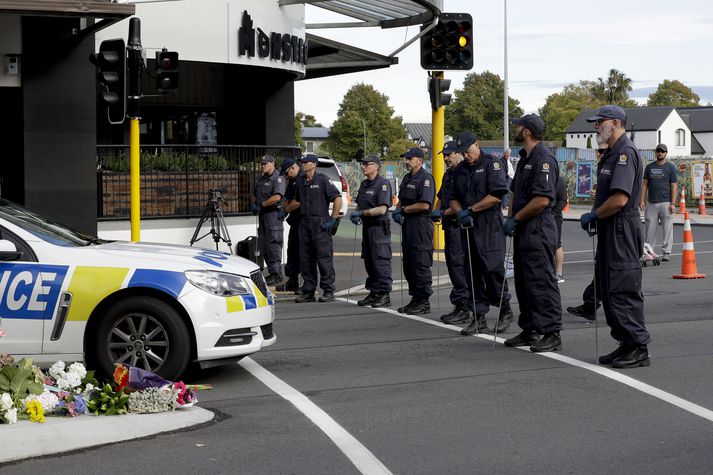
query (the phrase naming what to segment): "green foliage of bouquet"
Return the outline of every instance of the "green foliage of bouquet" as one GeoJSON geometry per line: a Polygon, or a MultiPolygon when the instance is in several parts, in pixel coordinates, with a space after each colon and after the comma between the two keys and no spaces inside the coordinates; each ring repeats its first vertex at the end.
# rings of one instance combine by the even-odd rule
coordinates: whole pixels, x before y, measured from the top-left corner
{"type": "Polygon", "coordinates": [[[30,395],[38,395],[42,394],[44,389],[42,382],[41,373],[38,381],[37,373],[31,359],[22,359],[14,364],[3,366],[0,369],[0,394],[5,393],[10,394],[15,407],[19,407],[22,400],[30,395]]]}
{"type": "Polygon", "coordinates": [[[119,415],[128,413],[127,407],[129,399],[129,395],[125,394],[122,389],[115,391],[109,384],[105,384],[101,389],[94,391],[87,403],[87,411],[97,416],[102,415],[119,415]]]}

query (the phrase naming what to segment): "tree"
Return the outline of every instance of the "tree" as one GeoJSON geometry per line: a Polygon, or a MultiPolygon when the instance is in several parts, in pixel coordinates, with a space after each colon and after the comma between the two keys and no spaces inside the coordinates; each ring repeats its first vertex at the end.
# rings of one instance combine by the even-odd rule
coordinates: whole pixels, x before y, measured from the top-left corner
{"type": "Polygon", "coordinates": [[[358,159],[368,155],[377,155],[381,156],[387,152],[391,144],[396,140],[407,136],[401,116],[394,116],[394,110],[388,103],[388,97],[376,90],[373,86],[365,84],[356,84],[345,95],[340,105],[337,116],[330,130],[330,138],[324,143],[331,156],[338,160],[349,160],[358,159]]]}
{"type": "Polygon", "coordinates": [[[565,87],[562,92],[553,94],[547,97],[545,104],[539,111],[539,114],[545,123],[546,127],[544,137],[545,140],[560,141],[564,138],[566,130],[583,109],[597,109],[606,103],[604,100],[596,97],[593,91],[599,84],[591,81],[580,81],[579,84],[570,84],[565,87]]]}
{"type": "Polygon", "coordinates": [[[672,106],[677,107],[698,106],[700,102],[700,97],[690,88],[677,80],[665,80],[659,84],[655,92],[649,95],[647,103],[648,106],[672,106]]]}
{"type": "Polygon", "coordinates": [[[303,127],[324,127],[321,123],[317,122],[315,116],[301,112],[296,112],[295,117],[295,121],[294,125],[295,131],[295,144],[299,146],[304,149],[305,145],[302,137],[303,127]]]}
{"type": "MultiPolygon", "coordinates": [[[[455,90],[451,105],[447,106],[445,112],[445,118],[446,134],[455,136],[462,131],[467,130],[474,132],[480,140],[495,140],[503,138],[503,113],[504,83],[498,75],[485,70],[482,74],[470,73],[465,77],[462,89],[455,90]]],[[[519,101],[508,97],[509,118],[514,118],[523,115],[523,111],[519,106],[519,101]]],[[[514,128],[510,128],[510,132],[514,135],[514,128]]]]}
{"type": "Polygon", "coordinates": [[[615,104],[624,107],[635,107],[639,105],[633,100],[629,98],[628,92],[632,90],[631,82],[633,81],[622,72],[616,69],[610,69],[609,74],[606,80],[601,77],[593,84],[592,91],[594,98],[599,100],[606,104],[615,104]]]}

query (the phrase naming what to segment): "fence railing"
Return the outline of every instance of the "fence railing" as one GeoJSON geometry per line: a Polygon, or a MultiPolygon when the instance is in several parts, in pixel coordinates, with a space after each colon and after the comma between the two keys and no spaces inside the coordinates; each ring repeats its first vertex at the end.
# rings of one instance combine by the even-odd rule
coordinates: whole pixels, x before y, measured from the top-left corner
{"type": "MultiPolygon", "coordinates": [[[[140,155],[140,197],[142,218],[163,217],[184,217],[199,216],[203,211],[210,197],[210,190],[219,190],[225,202],[220,206],[226,216],[249,213],[251,196],[259,169],[259,158],[266,153],[276,157],[278,165],[283,159],[301,157],[300,147],[284,146],[235,145],[208,146],[204,145],[142,145],[140,155]]],[[[124,145],[114,146],[97,146],[97,161],[98,219],[127,219],[130,215],[130,178],[129,147],[124,145]]]]}

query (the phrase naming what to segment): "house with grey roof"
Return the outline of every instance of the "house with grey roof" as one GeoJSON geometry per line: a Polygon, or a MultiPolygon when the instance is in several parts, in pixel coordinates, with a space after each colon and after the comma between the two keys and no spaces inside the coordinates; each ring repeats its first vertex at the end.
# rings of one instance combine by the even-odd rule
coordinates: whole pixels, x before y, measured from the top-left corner
{"type": "Polygon", "coordinates": [[[432,123],[404,123],[404,127],[406,130],[408,135],[408,139],[414,142],[417,146],[430,149],[431,148],[432,132],[432,123]]]}
{"type": "Polygon", "coordinates": [[[681,107],[677,108],[679,113],[688,126],[693,136],[691,148],[692,155],[713,155],[713,107],[708,106],[704,107],[681,107]]]}
{"type": "Polygon", "coordinates": [[[301,136],[305,144],[305,153],[315,153],[329,137],[329,128],[323,127],[303,127],[301,136]]]}
{"type": "MultiPolygon", "coordinates": [[[[670,157],[679,156],[691,156],[693,141],[697,143],[696,148],[701,145],[693,136],[687,123],[677,109],[671,106],[626,108],[627,120],[626,129],[629,133],[635,130],[635,143],[639,149],[652,150],[660,143],[665,143],[668,148],[670,157]]],[[[596,144],[596,135],[593,123],[588,123],[586,119],[596,114],[597,110],[589,109],[581,112],[566,131],[566,146],[573,148],[587,148],[588,139],[593,148],[596,144]]]]}

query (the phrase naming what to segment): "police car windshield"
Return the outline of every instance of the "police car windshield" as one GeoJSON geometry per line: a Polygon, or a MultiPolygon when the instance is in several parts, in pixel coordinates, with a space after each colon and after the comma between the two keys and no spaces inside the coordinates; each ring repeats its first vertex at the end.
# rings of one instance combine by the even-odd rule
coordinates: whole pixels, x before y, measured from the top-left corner
{"type": "Polygon", "coordinates": [[[6,200],[0,198],[0,217],[34,235],[43,240],[56,245],[70,247],[87,246],[93,244],[97,244],[103,241],[94,237],[80,233],[64,225],[54,222],[35,213],[21,206],[6,200]]]}

